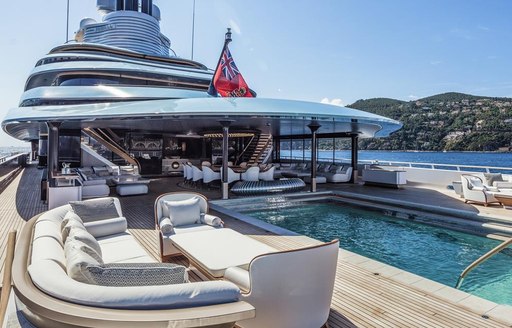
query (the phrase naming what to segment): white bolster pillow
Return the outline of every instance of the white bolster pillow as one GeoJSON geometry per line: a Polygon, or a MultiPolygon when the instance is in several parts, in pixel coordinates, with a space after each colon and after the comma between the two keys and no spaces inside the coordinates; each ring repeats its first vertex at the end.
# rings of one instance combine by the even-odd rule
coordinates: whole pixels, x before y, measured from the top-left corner
{"type": "Polygon", "coordinates": [[[204,214],[203,219],[204,223],[211,226],[216,227],[221,227],[223,226],[223,222],[219,217],[208,214],[204,214]]]}
{"type": "Polygon", "coordinates": [[[125,217],[118,217],[116,218],[106,219],[88,222],[84,223],[84,225],[87,231],[96,238],[120,233],[127,231],[127,222],[125,217]]]}
{"type": "Polygon", "coordinates": [[[170,234],[174,232],[174,229],[172,224],[170,218],[166,217],[163,217],[160,221],[159,223],[160,229],[163,234],[170,234]]]}

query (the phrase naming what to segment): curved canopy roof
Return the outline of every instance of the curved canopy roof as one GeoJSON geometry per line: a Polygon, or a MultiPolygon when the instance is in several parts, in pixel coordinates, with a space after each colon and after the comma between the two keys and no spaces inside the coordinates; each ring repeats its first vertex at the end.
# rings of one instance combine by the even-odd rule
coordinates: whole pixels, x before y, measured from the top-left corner
{"type": "Polygon", "coordinates": [[[232,127],[238,129],[258,129],[265,133],[270,133],[276,136],[303,135],[311,133],[307,125],[316,120],[320,125],[319,134],[356,134],[360,137],[384,137],[403,127],[400,122],[377,115],[354,109],[326,104],[300,101],[258,98],[197,98],[139,101],[78,105],[23,107],[10,110],[2,123],[3,130],[15,138],[23,140],[37,139],[40,132],[46,132],[46,121],[62,122],[61,129],[75,129],[89,127],[105,127],[134,130],[147,133],[196,134],[221,128],[220,121],[230,120],[232,127]]]}

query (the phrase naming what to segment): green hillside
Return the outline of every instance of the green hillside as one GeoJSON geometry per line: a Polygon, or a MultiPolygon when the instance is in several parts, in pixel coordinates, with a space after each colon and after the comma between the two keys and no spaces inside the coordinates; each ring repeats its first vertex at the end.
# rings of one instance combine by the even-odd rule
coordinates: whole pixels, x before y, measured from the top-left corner
{"type": "Polygon", "coordinates": [[[387,138],[375,139],[363,139],[360,143],[361,149],[376,150],[412,150],[435,151],[448,150],[471,151],[493,151],[512,146],[512,98],[496,98],[470,95],[459,93],[445,93],[409,102],[385,98],[379,98],[359,100],[348,107],[362,110],[395,119],[403,123],[403,128],[387,138]]]}

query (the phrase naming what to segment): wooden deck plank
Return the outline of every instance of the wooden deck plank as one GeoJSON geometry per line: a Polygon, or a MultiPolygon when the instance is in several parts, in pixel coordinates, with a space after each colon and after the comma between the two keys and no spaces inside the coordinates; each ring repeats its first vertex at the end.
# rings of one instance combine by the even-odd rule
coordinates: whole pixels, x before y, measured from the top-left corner
{"type": "MultiPolygon", "coordinates": [[[[348,262],[345,257],[340,256],[338,261],[336,279],[329,320],[330,327],[469,327],[507,327],[495,321],[483,319],[476,313],[431,295],[412,286],[405,285],[386,277],[374,275],[372,271],[348,262]]],[[[27,167],[0,195],[0,243],[2,251],[0,258],[3,268],[4,244],[8,230],[21,228],[25,221],[45,210],[46,206],[39,199],[39,184],[40,172],[34,167],[27,167]]],[[[157,196],[166,192],[184,190],[179,184],[180,178],[161,178],[151,182],[151,192],[146,195],[120,198],[124,214],[128,221],[129,230],[150,255],[157,259],[159,258],[158,238],[154,229],[153,206],[157,196]]],[[[227,227],[231,228],[280,250],[291,249],[320,242],[304,236],[279,236],[232,218],[224,218],[227,227]]],[[[190,281],[199,281],[206,278],[192,269],[189,274],[190,281]]],[[[204,191],[209,198],[218,198],[219,191],[204,191]]],[[[173,258],[176,263],[188,265],[188,261],[183,257],[173,258]]]]}

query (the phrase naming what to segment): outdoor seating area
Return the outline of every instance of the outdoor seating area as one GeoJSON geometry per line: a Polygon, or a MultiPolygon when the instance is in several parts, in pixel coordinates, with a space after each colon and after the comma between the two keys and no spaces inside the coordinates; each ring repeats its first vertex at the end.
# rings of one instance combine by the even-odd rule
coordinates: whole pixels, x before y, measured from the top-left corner
{"type": "MultiPolygon", "coordinates": [[[[317,183],[344,183],[349,182],[352,178],[352,174],[353,168],[348,165],[319,163],[316,168],[317,183]]],[[[288,178],[302,178],[306,183],[310,183],[311,171],[311,163],[307,162],[305,163],[292,163],[288,166],[281,165],[279,170],[275,171],[282,176],[288,178]]]]}
{"type": "Polygon", "coordinates": [[[461,175],[462,187],[462,193],[466,203],[470,202],[487,206],[491,204],[497,204],[505,206],[510,206],[512,197],[512,182],[504,181],[501,174],[490,174],[482,173],[480,174],[465,174],[461,175]]]}
{"type": "Polygon", "coordinates": [[[219,280],[189,283],[187,267],[171,263],[158,263],[147,253],[127,230],[127,222],[123,215],[119,201],[115,198],[101,198],[80,202],[75,202],[50,210],[31,220],[24,226],[13,264],[13,281],[18,298],[22,299],[26,307],[21,310],[27,318],[44,326],[60,326],[64,323],[79,326],[115,326],[136,319],[130,326],[161,325],[170,322],[181,327],[232,327],[236,321],[255,317],[254,307],[241,299],[240,288],[233,283],[219,280]]]}
{"type": "Polygon", "coordinates": [[[205,197],[196,193],[170,193],[159,196],[155,202],[155,221],[158,231],[163,259],[169,256],[185,255],[191,264],[208,277],[234,282],[242,291],[242,298],[256,308],[256,318],[236,322],[241,327],[319,327],[327,322],[334,284],[339,245],[337,240],[332,242],[294,250],[281,252],[261,242],[228,228],[224,228],[221,218],[208,214],[208,204],[205,197]],[[312,277],[323,283],[321,285],[303,283],[312,277]],[[294,297],[289,296],[293,291],[294,297]],[[209,247],[204,247],[205,242],[209,247]]]}

